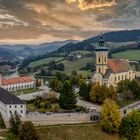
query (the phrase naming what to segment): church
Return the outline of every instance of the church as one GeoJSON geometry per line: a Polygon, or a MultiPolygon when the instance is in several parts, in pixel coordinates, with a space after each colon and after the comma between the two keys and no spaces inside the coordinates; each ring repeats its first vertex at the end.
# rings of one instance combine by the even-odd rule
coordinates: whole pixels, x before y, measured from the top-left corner
{"type": "Polygon", "coordinates": [[[123,59],[109,59],[108,57],[109,49],[105,46],[105,42],[102,35],[100,35],[99,39],[99,43],[97,47],[95,48],[96,60],[96,71],[93,76],[92,79],[93,83],[99,83],[101,85],[105,84],[108,87],[112,85],[115,88],[120,81],[128,79],[131,80],[135,79],[135,74],[130,65],[128,61],[129,60],[123,59]]]}

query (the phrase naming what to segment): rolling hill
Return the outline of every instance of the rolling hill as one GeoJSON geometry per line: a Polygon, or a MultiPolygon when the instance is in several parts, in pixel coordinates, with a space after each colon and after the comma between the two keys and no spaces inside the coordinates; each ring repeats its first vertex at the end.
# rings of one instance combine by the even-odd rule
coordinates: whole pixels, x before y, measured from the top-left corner
{"type": "MultiPolygon", "coordinates": [[[[110,42],[119,43],[125,45],[125,42],[128,46],[129,43],[134,43],[140,41],[140,30],[125,30],[121,31],[116,31],[105,33],[103,34],[103,38],[104,37],[106,42],[110,42]]],[[[94,44],[98,42],[98,38],[100,37],[96,36],[85,40],[81,42],[79,42],[75,44],[74,44],[65,45],[57,50],[60,52],[66,51],[81,50],[94,50],[94,46],[95,48],[94,44]]]]}

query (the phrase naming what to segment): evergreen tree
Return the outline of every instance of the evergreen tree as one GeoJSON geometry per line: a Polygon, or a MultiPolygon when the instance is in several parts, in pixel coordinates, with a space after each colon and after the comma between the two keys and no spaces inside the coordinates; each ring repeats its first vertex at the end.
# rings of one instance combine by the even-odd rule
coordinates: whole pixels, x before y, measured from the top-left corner
{"type": "Polygon", "coordinates": [[[20,126],[21,125],[21,121],[19,116],[16,112],[14,115],[11,113],[10,124],[10,129],[11,131],[14,135],[18,135],[20,126]]]}
{"type": "Polygon", "coordinates": [[[69,81],[66,81],[64,84],[60,93],[59,104],[61,108],[70,110],[75,108],[76,106],[76,101],[77,103],[76,96],[74,93],[72,86],[69,81]]]}
{"type": "Polygon", "coordinates": [[[19,140],[38,140],[38,137],[33,124],[32,123],[27,121],[28,122],[24,122],[21,126],[21,129],[19,133],[19,140]]]}
{"type": "Polygon", "coordinates": [[[79,95],[86,99],[89,99],[89,95],[92,85],[92,83],[90,81],[87,85],[86,82],[85,82],[83,83],[82,83],[81,87],[80,85],[79,95]]]}
{"type": "Polygon", "coordinates": [[[6,126],[1,113],[0,114],[0,128],[5,129],[6,127],[6,126]]]}
{"type": "Polygon", "coordinates": [[[103,105],[103,108],[101,113],[102,115],[102,119],[100,123],[102,127],[105,132],[110,133],[118,132],[120,125],[120,119],[121,121],[120,117],[120,113],[118,105],[112,100],[108,99],[106,100],[105,101],[103,105]]]}

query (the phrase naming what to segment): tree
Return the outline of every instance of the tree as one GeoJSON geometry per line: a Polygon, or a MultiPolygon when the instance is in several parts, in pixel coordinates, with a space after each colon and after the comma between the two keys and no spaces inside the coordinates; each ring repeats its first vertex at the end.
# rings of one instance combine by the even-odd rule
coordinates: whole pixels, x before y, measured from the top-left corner
{"type": "Polygon", "coordinates": [[[140,98],[140,86],[138,82],[134,80],[132,81],[131,82],[130,86],[131,84],[130,89],[132,91],[133,95],[135,95],[139,100],[140,98]]]}
{"type": "Polygon", "coordinates": [[[0,114],[0,128],[5,129],[6,127],[6,126],[1,113],[0,114]]]}
{"type": "Polygon", "coordinates": [[[97,84],[93,85],[90,92],[90,100],[97,103],[103,103],[104,99],[105,101],[106,95],[105,97],[106,91],[105,86],[100,86],[98,82],[97,84]]]}
{"type": "Polygon", "coordinates": [[[87,85],[86,82],[83,82],[81,86],[80,85],[79,95],[86,99],[89,99],[89,96],[92,85],[92,83],[90,81],[87,85]]]}
{"type": "Polygon", "coordinates": [[[138,138],[139,136],[140,138],[140,113],[134,111],[122,119],[120,128],[120,132],[119,130],[121,137],[129,138],[127,139],[131,140],[137,140],[138,138]]]}
{"type": "Polygon", "coordinates": [[[42,85],[42,81],[39,79],[37,79],[36,82],[36,87],[40,87],[42,85]]]}
{"type": "Polygon", "coordinates": [[[61,108],[70,110],[76,108],[76,104],[77,100],[76,99],[76,95],[74,93],[72,86],[69,81],[66,81],[64,84],[60,93],[59,102],[59,104],[61,108]]]}
{"type": "Polygon", "coordinates": [[[60,92],[62,88],[62,82],[60,81],[56,78],[54,79],[49,81],[49,84],[51,88],[55,91],[60,92]]]}
{"type": "Polygon", "coordinates": [[[121,121],[120,116],[119,108],[118,106],[113,100],[107,99],[108,100],[104,100],[106,101],[104,102],[101,114],[102,114],[102,119],[100,123],[102,127],[105,132],[110,133],[118,132],[120,125],[120,119],[121,121]]]}
{"type": "Polygon", "coordinates": [[[117,96],[117,93],[112,85],[109,87],[108,98],[110,98],[115,100],[117,96]]]}
{"type": "Polygon", "coordinates": [[[125,81],[120,81],[122,82],[118,83],[117,90],[118,92],[124,95],[125,93],[125,97],[127,92],[130,94],[130,92],[135,96],[133,97],[140,99],[140,87],[139,83],[135,80],[132,81],[128,80],[123,80],[125,81]]]}
{"type": "Polygon", "coordinates": [[[19,115],[15,112],[14,116],[11,112],[10,124],[10,128],[11,132],[15,135],[18,135],[20,126],[21,126],[21,121],[19,115]]]}
{"type": "Polygon", "coordinates": [[[19,140],[38,140],[38,137],[33,124],[30,122],[27,121],[25,122],[21,125],[21,129],[19,135],[19,140]]]}
{"type": "Polygon", "coordinates": [[[131,81],[129,80],[125,80],[120,82],[119,82],[117,86],[117,92],[119,93],[123,93],[127,90],[131,88],[130,87],[131,81]]]}

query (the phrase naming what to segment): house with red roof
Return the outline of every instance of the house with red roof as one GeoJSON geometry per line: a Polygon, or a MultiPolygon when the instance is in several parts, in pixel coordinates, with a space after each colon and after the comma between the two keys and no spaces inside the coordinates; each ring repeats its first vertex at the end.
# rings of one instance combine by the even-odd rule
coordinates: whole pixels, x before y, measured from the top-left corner
{"type": "Polygon", "coordinates": [[[0,87],[4,88],[6,90],[11,91],[15,91],[27,89],[34,88],[36,84],[36,81],[34,77],[32,76],[17,77],[13,78],[6,79],[2,79],[0,75],[0,87]]]}
{"type": "Polygon", "coordinates": [[[120,81],[128,79],[131,80],[135,79],[135,73],[132,69],[128,61],[129,60],[123,59],[108,59],[108,54],[109,50],[105,45],[104,46],[105,42],[102,36],[100,36],[99,39],[99,46],[95,48],[96,60],[96,72],[94,74],[92,79],[93,83],[97,83],[97,81],[101,85],[105,84],[108,88],[111,84],[114,87],[118,86],[117,85],[120,81]]]}

